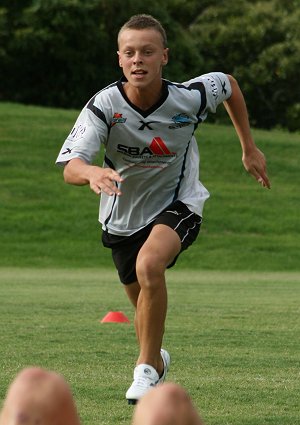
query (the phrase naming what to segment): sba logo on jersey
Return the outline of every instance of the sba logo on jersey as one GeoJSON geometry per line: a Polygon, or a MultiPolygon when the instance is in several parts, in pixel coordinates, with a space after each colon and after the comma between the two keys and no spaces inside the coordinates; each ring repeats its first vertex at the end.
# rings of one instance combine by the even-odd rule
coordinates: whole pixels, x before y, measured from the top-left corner
{"type": "Polygon", "coordinates": [[[138,147],[127,146],[122,144],[118,144],[118,149],[117,147],[118,152],[121,152],[131,156],[157,155],[159,156],[164,155],[175,155],[175,153],[172,153],[168,148],[164,142],[160,137],[155,137],[152,141],[149,147],[140,148],[138,147]]]}
{"type": "Polygon", "coordinates": [[[124,154],[123,159],[126,163],[135,164],[141,167],[146,168],[163,168],[176,157],[176,153],[170,151],[164,142],[160,137],[154,137],[151,142],[150,145],[142,148],[134,146],[129,146],[121,144],[118,144],[117,151],[124,154]]]}

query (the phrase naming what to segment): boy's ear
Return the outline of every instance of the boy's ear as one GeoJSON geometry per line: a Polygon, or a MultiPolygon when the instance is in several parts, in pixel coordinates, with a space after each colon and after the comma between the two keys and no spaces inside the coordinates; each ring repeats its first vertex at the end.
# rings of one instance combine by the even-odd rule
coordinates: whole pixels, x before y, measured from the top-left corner
{"type": "Polygon", "coordinates": [[[118,57],[119,65],[122,69],[122,65],[120,56],[120,52],[118,51],[117,50],[118,57]]]}
{"type": "Polygon", "coordinates": [[[167,48],[165,48],[164,51],[162,63],[163,67],[165,65],[167,65],[169,57],[168,58],[169,54],[169,49],[167,48]]]}

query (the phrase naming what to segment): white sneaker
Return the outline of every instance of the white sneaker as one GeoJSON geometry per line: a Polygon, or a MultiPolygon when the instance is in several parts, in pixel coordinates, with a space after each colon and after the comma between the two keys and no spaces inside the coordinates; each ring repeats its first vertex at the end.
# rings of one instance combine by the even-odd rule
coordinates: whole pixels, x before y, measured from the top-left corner
{"type": "Polygon", "coordinates": [[[126,399],[128,400],[128,404],[134,404],[150,389],[158,384],[162,383],[165,381],[167,373],[169,369],[170,363],[170,355],[166,350],[162,349],[160,351],[163,362],[164,368],[161,378],[155,369],[151,366],[146,364],[142,364],[137,366],[134,371],[134,380],[132,384],[126,393],[126,399]]]}
{"type": "Polygon", "coordinates": [[[142,396],[159,382],[159,376],[156,370],[150,365],[145,364],[141,364],[134,368],[134,379],[132,384],[126,393],[126,399],[128,400],[128,404],[135,404],[142,396]]]}
{"type": "Polygon", "coordinates": [[[160,378],[159,376],[159,383],[163,383],[165,381],[167,373],[169,369],[170,363],[171,361],[169,353],[166,350],[162,349],[160,351],[163,362],[164,368],[163,372],[161,376],[160,378]]]}

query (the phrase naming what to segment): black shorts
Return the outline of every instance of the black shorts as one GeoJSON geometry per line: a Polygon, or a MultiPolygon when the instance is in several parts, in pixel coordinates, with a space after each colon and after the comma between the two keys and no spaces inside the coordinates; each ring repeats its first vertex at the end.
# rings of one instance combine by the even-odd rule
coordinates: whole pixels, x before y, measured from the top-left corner
{"type": "MultiPolygon", "coordinates": [[[[190,211],[185,204],[180,201],[175,201],[158,215],[154,221],[135,233],[129,236],[121,236],[110,234],[104,230],[102,234],[102,242],[104,247],[111,248],[112,252],[112,257],[119,274],[120,279],[123,284],[129,284],[137,281],[136,270],[136,259],[139,251],[147,239],[154,225],[159,224],[163,224],[172,228],[179,235],[181,242],[181,252],[187,249],[194,241],[197,237],[200,230],[202,219],[200,216],[190,211]]],[[[171,264],[169,264],[168,268],[172,267],[176,262],[178,255],[171,264]]]]}

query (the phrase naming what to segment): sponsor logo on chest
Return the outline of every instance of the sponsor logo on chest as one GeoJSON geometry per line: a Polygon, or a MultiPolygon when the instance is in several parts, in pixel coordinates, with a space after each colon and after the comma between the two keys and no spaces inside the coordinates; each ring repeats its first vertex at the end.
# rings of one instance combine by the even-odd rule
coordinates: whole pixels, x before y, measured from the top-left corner
{"type": "Polygon", "coordinates": [[[125,163],[130,166],[137,166],[143,168],[164,168],[168,166],[177,156],[176,152],[171,152],[161,137],[154,137],[150,143],[146,146],[142,147],[132,146],[119,143],[117,146],[117,152],[122,153],[122,158],[125,163]]]}
{"type": "Polygon", "coordinates": [[[170,151],[163,140],[159,137],[154,137],[149,145],[150,146],[142,147],[142,148],[134,146],[130,146],[123,144],[117,144],[117,151],[126,155],[134,157],[143,157],[143,156],[147,157],[155,155],[156,156],[176,156],[176,153],[170,151]]]}

